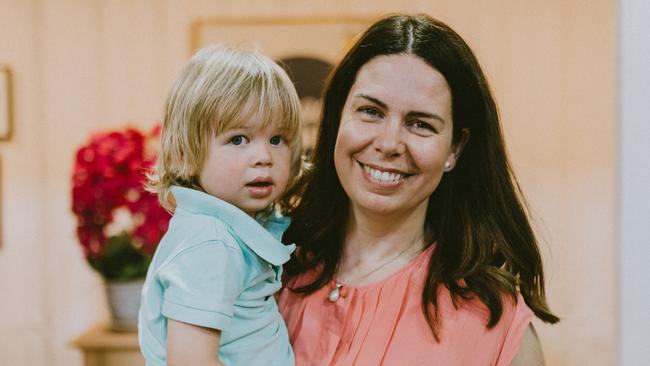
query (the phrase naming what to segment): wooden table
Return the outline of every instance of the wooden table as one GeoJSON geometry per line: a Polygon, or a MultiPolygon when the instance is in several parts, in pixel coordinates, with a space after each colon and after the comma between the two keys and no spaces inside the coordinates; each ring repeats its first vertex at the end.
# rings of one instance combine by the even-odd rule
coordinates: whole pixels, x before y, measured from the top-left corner
{"type": "Polygon", "coordinates": [[[82,335],[73,341],[73,346],[80,349],[84,355],[84,366],[144,366],[145,362],[140,352],[138,343],[137,332],[133,331],[129,332],[119,332],[111,331],[106,325],[99,325],[90,329],[82,335]]]}

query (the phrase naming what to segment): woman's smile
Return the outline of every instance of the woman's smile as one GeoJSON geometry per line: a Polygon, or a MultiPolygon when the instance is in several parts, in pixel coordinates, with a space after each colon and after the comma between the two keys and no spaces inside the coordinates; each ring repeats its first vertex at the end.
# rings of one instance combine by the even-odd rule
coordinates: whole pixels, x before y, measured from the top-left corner
{"type": "Polygon", "coordinates": [[[366,164],[358,162],[364,174],[364,176],[370,183],[375,184],[381,187],[391,188],[400,186],[405,180],[413,174],[408,174],[397,169],[386,167],[382,167],[375,165],[366,164]]]}

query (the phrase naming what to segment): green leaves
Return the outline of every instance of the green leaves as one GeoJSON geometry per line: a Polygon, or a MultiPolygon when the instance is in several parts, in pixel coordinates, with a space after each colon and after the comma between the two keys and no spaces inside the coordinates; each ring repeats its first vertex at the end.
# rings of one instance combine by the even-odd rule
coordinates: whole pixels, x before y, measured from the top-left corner
{"type": "Polygon", "coordinates": [[[134,247],[127,233],[123,233],[117,236],[112,236],[108,238],[107,244],[102,255],[94,258],[88,258],[90,265],[102,275],[107,281],[126,281],[145,277],[149,265],[152,259],[152,255],[145,254],[134,247]]]}

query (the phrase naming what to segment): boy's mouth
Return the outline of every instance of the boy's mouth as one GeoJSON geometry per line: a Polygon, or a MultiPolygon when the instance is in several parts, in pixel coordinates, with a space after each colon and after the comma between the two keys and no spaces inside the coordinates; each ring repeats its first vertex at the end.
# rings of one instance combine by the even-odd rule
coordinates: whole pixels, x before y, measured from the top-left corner
{"type": "Polygon", "coordinates": [[[256,177],[255,179],[247,183],[246,186],[247,189],[253,198],[264,198],[268,196],[272,193],[273,189],[273,181],[271,177],[256,177]]]}
{"type": "Polygon", "coordinates": [[[266,186],[273,185],[273,181],[271,177],[263,177],[259,176],[261,177],[257,177],[251,181],[246,184],[248,186],[253,186],[262,187],[266,186]]]}

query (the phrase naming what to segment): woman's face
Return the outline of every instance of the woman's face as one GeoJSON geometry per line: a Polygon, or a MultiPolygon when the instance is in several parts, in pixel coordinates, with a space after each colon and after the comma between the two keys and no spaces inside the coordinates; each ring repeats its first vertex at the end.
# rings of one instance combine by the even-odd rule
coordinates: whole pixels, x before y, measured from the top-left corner
{"type": "Polygon", "coordinates": [[[452,142],[453,127],[450,90],[444,76],[415,55],[389,55],[374,57],[360,69],[348,96],[343,110],[334,153],[336,171],[343,187],[349,197],[353,210],[360,210],[369,214],[394,215],[409,215],[415,211],[426,212],[428,199],[440,182],[447,161],[453,167],[456,161],[456,156],[452,142]]]}

